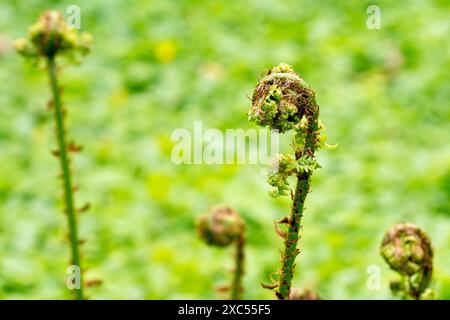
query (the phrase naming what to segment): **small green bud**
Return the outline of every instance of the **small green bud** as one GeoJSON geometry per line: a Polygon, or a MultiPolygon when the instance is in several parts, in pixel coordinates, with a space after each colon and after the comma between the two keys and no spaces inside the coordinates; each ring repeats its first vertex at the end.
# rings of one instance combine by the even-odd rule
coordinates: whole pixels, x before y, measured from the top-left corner
{"type": "Polygon", "coordinates": [[[219,206],[213,207],[210,213],[201,215],[197,221],[197,229],[200,236],[207,244],[218,246],[228,246],[239,238],[243,234],[245,227],[244,222],[237,212],[231,208],[220,204],[219,206]]]}
{"type": "Polygon", "coordinates": [[[271,72],[274,73],[295,73],[291,66],[289,64],[283,63],[281,63],[277,66],[272,68],[271,72]]]}
{"type": "Polygon", "coordinates": [[[45,11],[36,23],[29,28],[29,38],[33,44],[43,56],[53,56],[57,53],[72,49],[76,46],[76,41],[77,39],[74,30],[68,27],[62,15],[56,11],[45,11]]]}
{"type": "Polygon", "coordinates": [[[269,163],[267,167],[267,180],[269,184],[277,189],[270,193],[274,197],[280,195],[287,195],[287,192],[289,189],[288,177],[297,173],[297,162],[294,157],[295,156],[290,155],[278,154],[269,163]]]}
{"type": "Polygon", "coordinates": [[[15,43],[16,50],[21,54],[25,56],[32,56],[53,57],[58,54],[73,54],[78,53],[84,55],[88,53],[92,42],[92,38],[89,34],[83,33],[80,37],[77,33],[76,30],[68,26],[63,16],[57,11],[50,10],[44,12],[35,24],[31,25],[28,31],[28,38],[18,38],[15,43]]]}
{"type": "Polygon", "coordinates": [[[309,156],[303,156],[297,161],[298,165],[298,171],[301,172],[309,173],[314,171],[316,169],[320,168],[320,166],[316,159],[309,156]]]}

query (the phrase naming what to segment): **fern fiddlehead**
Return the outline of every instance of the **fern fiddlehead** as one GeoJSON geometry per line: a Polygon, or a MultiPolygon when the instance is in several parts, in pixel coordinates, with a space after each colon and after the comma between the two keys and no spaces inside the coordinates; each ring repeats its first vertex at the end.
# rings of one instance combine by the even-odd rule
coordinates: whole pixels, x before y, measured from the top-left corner
{"type": "Polygon", "coordinates": [[[244,273],[244,264],[245,254],[244,250],[245,246],[245,224],[243,220],[235,210],[227,206],[220,205],[212,208],[210,213],[200,215],[197,221],[197,229],[200,236],[205,243],[212,246],[225,247],[234,244],[235,246],[235,252],[233,276],[230,287],[224,288],[230,291],[230,298],[233,300],[238,300],[242,299],[243,288],[242,284],[242,280],[244,273]]]}
{"type": "Polygon", "coordinates": [[[324,137],[320,135],[324,127],[319,121],[319,107],[316,101],[314,92],[306,83],[289,65],[283,63],[272,69],[258,81],[252,97],[252,106],[249,112],[249,120],[263,127],[268,127],[273,130],[277,130],[282,133],[292,130],[294,134],[292,145],[294,154],[285,154],[277,155],[268,165],[268,183],[275,188],[271,192],[271,196],[290,195],[292,202],[290,215],[276,221],[276,231],[284,240],[284,246],[281,256],[281,266],[278,272],[278,278],[271,284],[262,286],[274,290],[278,299],[289,299],[296,257],[299,253],[297,246],[300,237],[301,221],[303,215],[305,199],[310,189],[310,179],[313,171],[319,167],[315,154],[318,149],[325,145],[324,137]],[[296,180],[296,185],[293,191],[289,185],[288,178],[293,176],[296,180]],[[283,231],[278,227],[282,224],[287,225],[287,231],[283,231]]]}
{"type": "MultiPolygon", "coordinates": [[[[83,55],[88,53],[91,41],[91,37],[87,34],[77,35],[76,31],[68,26],[60,13],[56,11],[46,11],[40,17],[38,21],[29,28],[28,37],[17,39],[15,43],[16,49],[19,54],[32,59],[38,62],[44,61],[48,74],[52,96],[52,100],[49,104],[53,112],[56,129],[56,134],[58,149],[52,153],[59,158],[61,175],[63,182],[63,197],[69,232],[69,236],[71,256],[71,264],[78,267],[81,271],[81,260],[79,247],[80,243],[78,232],[78,220],[77,213],[88,208],[88,206],[84,206],[78,210],[75,207],[74,193],[75,191],[72,179],[71,169],[70,152],[75,152],[80,151],[81,147],[69,142],[66,135],[65,116],[66,112],[63,106],[61,94],[62,90],[58,82],[58,73],[57,58],[64,56],[75,60],[79,55],[83,55]]],[[[80,271],[78,282],[80,287],[75,287],[75,297],[78,299],[84,299],[82,273],[80,271]]]]}
{"type": "Polygon", "coordinates": [[[404,299],[412,299],[416,300],[425,299],[434,299],[434,292],[429,287],[432,278],[433,268],[433,252],[430,239],[424,231],[414,225],[407,223],[400,223],[388,230],[383,238],[380,250],[382,256],[392,270],[396,271],[400,276],[400,280],[394,280],[389,284],[394,295],[397,295],[404,299]]]}

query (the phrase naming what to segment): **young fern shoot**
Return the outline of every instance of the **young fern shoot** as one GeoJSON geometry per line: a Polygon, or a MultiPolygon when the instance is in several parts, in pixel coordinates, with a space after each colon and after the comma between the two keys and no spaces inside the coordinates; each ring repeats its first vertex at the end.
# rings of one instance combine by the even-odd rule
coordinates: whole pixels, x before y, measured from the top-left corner
{"type": "Polygon", "coordinates": [[[244,273],[244,262],[245,232],[245,224],[243,220],[236,211],[229,207],[221,205],[213,207],[210,213],[201,215],[197,221],[197,229],[200,236],[205,243],[212,246],[225,247],[234,244],[235,246],[234,268],[232,281],[230,286],[225,289],[230,290],[230,296],[231,300],[238,300],[242,299],[243,288],[242,281],[244,273]]]}
{"type": "MultiPolygon", "coordinates": [[[[58,68],[57,63],[60,56],[73,60],[88,53],[92,39],[88,34],[77,35],[76,31],[67,25],[62,15],[56,11],[46,11],[40,17],[38,21],[29,28],[28,37],[17,39],[15,43],[16,50],[22,55],[39,63],[44,61],[48,75],[52,97],[49,105],[53,113],[56,129],[56,134],[58,149],[52,153],[59,158],[63,188],[65,212],[68,224],[71,256],[71,264],[81,270],[81,260],[79,247],[80,243],[78,232],[78,224],[77,213],[89,207],[84,205],[81,209],[76,210],[74,195],[75,190],[71,173],[71,164],[70,153],[80,151],[81,147],[73,143],[69,143],[66,134],[65,120],[66,112],[63,106],[62,97],[62,89],[58,82],[58,68]]],[[[80,285],[75,285],[75,298],[84,299],[83,284],[80,271],[79,279],[73,279],[80,285]]]]}
{"type": "Polygon", "coordinates": [[[272,196],[290,196],[292,202],[290,215],[276,221],[276,231],[284,240],[284,246],[281,256],[281,267],[278,272],[278,279],[274,279],[274,283],[262,286],[269,289],[275,289],[275,293],[278,299],[289,299],[295,266],[295,260],[299,252],[297,246],[300,236],[301,221],[304,211],[304,205],[306,197],[310,190],[310,181],[313,171],[319,167],[315,154],[320,147],[326,146],[325,137],[320,134],[324,127],[319,120],[319,107],[316,102],[315,93],[305,82],[289,65],[283,63],[272,69],[258,81],[252,97],[252,107],[249,112],[249,120],[261,126],[284,133],[292,130],[294,134],[292,144],[294,154],[279,154],[270,163],[268,167],[268,183],[276,189],[270,192],[272,196]],[[296,180],[294,191],[290,186],[288,180],[292,175],[296,180]],[[283,224],[287,226],[287,231],[283,231],[278,227],[283,224]]]}
{"type": "Polygon", "coordinates": [[[422,230],[414,225],[407,223],[400,223],[388,230],[383,238],[380,250],[382,256],[392,270],[396,271],[400,276],[400,280],[392,280],[390,284],[391,291],[394,295],[399,296],[403,299],[422,300],[434,299],[435,295],[433,291],[429,286],[432,278],[433,266],[433,252],[430,239],[422,230]]]}

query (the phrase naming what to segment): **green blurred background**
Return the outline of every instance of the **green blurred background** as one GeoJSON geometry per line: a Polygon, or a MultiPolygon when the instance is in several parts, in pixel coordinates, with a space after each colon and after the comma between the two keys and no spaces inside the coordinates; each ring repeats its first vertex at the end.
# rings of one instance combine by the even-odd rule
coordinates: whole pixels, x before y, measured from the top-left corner
{"type": "Polygon", "coordinates": [[[325,299],[392,299],[387,282],[396,275],[388,269],[377,250],[385,230],[397,222],[406,221],[419,225],[432,237],[435,253],[434,287],[441,299],[450,299],[450,127],[450,94],[449,1],[443,1],[238,1],[113,1],[4,1],[0,2],[0,299],[70,298],[63,285],[70,254],[65,242],[66,222],[62,213],[57,163],[49,151],[55,147],[52,119],[45,106],[50,94],[45,73],[24,62],[11,48],[14,37],[22,36],[43,10],[53,8],[64,12],[72,3],[81,7],[81,29],[94,34],[94,49],[81,66],[64,68],[65,102],[69,110],[70,135],[85,146],[83,153],[74,159],[75,180],[80,186],[77,204],[89,201],[93,208],[81,217],[81,236],[88,241],[82,247],[87,278],[102,278],[103,285],[87,290],[91,299],[213,299],[222,297],[214,288],[228,282],[232,251],[209,248],[196,237],[195,218],[216,203],[226,203],[236,208],[248,222],[247,271],[245,277],[245,299],[273,299],[273,293],[260,287],[278,267],[282,242],[273,230],[273,220],[288,214],[288,199],[271,199],[267,193],[268,187],[259,165],[174,165],[171,161],[171,132],[178,128],[192,129],[194,120],[202,120],[205,128],[258,128],[246,119],[253,87],[262,71],[283,61],[292,65],[316,91],[330,143],[340,143],[335,151],[322,150],[318,156],[323,168],[314,173],[312,193],[308,196],[294,285],[313,288],[325,299]],[[371,3],[381,7],[381,30],[368,30],[366,9],[371,3]],[[380,291],[367,289],[368,266],[380,266],[382,283],[380,291]]]}

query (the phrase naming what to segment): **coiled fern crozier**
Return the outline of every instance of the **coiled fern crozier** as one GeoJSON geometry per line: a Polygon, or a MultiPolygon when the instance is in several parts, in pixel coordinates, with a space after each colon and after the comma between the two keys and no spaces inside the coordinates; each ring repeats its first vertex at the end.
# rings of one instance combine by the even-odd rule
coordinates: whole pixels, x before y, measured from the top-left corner
{"type": "Polygon", "coordinates": [[[258,81],[252,97],[252,107],[249,113],[249,120],[263,127],[268,127],[281,133],[290,131],[294,132],[292,144],[294,154],[281,154],[276,156],[268,166],[268,183],[275,188],[271,193],[272,196],[289,195],[292,201],[290,215],[276,221],[276,231],[284,240],[284,248],[281,254],[281,267],[278,272],[278,279],[273,279],[274,283],[262,286],[269,289],[274,289],[278,299],[289,299],[295,266],[295,260],[299,252],[297,245],[300,237],[301,219],[303,215],[305,199],[310,190],[310,181],[313,171],[319,167],[315,154],[320,147],[325,146],[325,137],[320,134],[324,127],[319,120],[319,109],[314,92],[305,82],[289,65],[283,63],[272,69],[258,81]],[[290,186],[288,180],[291,176],[296,178],[296,185],[293,191],[290,186]],[[287,231],[281,230],[278,226],[282,224],[287,225],[287,231]]]}
{"type": "Polygon", "coordinates": [[[244,221],[235,210],[227,206],[220,205],[212,208],[210,212],[199,216],[197,223],[197,231],[204,242],[209,245],[221,247],[225,247],[233,244],[236,246],[235,251],[235,264],[233,272],[232,285],[223,289],[230,291],[230,298],[233,300],[238,300],[242,299],[243,288],[242,284],[242,280],[244,272],[244,257],[245,235],[245,223],[244,221]]]}
{"type": "MultiPolygon", "coordinates": [[[[81,147],[72,142],[68,142],[66,134],[65,121],[66,111],[63,106],[62,99],[62,89],[58,83],[58,59],[64,57],[72,61],[88,53],[92,39],[88,34],[77,35],[76,31],[68,26],[62,15],[56,11],[46,11],[39,17],[38,21],[29,28],[28,37],[17,39],[15,43],[16,50],[22,55],[33,60],[38,63],[44,62],[48,73],[52,95],[52,99],[48,104],[53,113],[56,129],[56,134],[58,149],[52,153],[59,158],[63,188],[65,211],[67,217],[71,255],[71,265],[76,266],[81,270],[81,260],[79,247],[80,243],[78,232],[78,224],[77,213],[88,209],[88,204],[77,210],[75,206],[74,193],[75,191],[71,173],[70,152],[80,151],[81,147]]],[[[79,285],[75,287],[75,297],[83,300],[83,283],[80,272],[78,281],[79,285]]]]}
{"type": "Polygon", "coordinates": [[[390,286],[393,294],[399,296],[403,299],[411,299],[415,300],[426,299],[432,299],[436,296],[433,291],[429,286],[431,282],[433,270],[433,252],[430,239],[421,229],[412,224],[406,223],[402,223],[394,226],[387,231],[382,241],[380,252],[382,256],[392,270],[396,271],[401,276],[399,280],[395,280],[391,281],[390,286]]]}

